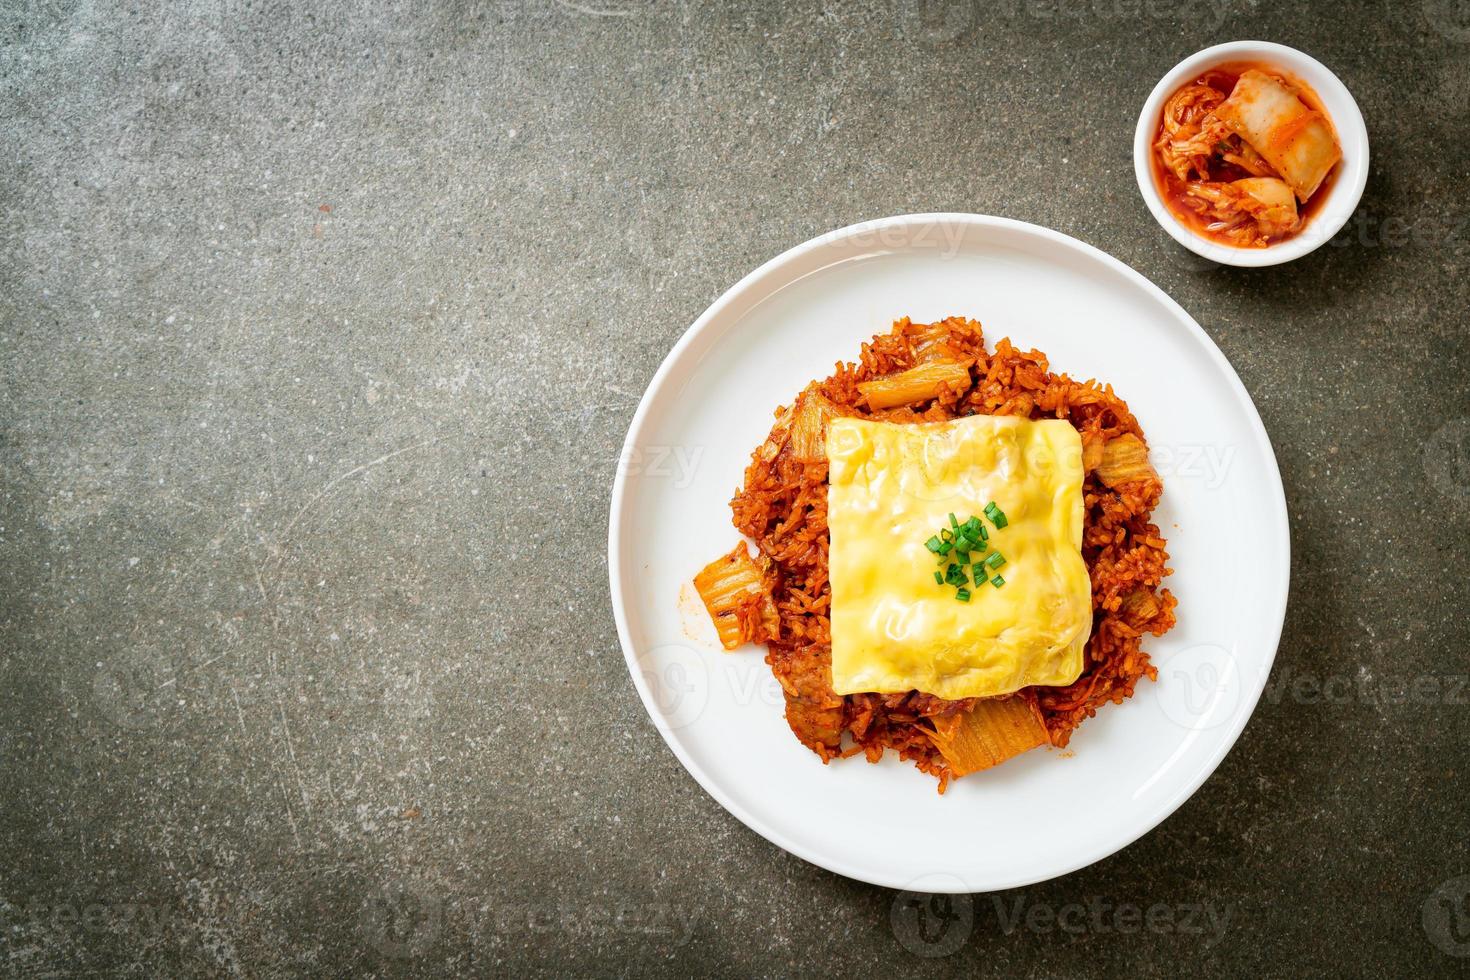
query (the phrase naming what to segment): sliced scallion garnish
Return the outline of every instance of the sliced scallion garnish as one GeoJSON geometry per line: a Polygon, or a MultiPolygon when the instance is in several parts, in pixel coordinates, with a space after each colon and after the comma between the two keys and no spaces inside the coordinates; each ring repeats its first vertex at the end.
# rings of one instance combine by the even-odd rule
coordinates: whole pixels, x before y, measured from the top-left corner
{"type": "MultiPolygon", "coordinates": [[[[932,573],[936,583],[957,588],[956,599],[969,603],[972,594],[969,588],[972,580],[975,587],[988,582],[997,589],[1005,582],[1000,575],[991,576],[993,571],[1006,564],[1006,558],[998,551],[986,555],[990,535],[985,523],[979,517],[972,515],[963,520],[952,512],[947,515],[948,527],[942,527],[924,543],[926,549],[936,556],[939,568],[932,573]]],[[[993,500],[984,507],[984,515],[995,528],[1004,528],[1007,523],[1006,516],[993,500]]]]}

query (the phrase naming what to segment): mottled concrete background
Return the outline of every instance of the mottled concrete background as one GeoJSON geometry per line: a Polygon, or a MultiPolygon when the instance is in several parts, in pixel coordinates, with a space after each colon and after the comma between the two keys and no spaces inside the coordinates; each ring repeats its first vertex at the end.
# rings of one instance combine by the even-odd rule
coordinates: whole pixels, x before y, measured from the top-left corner
{"type": "Polygon", "coordinates": [[[1470,704],[1465,537],[1470,531],[1470,399],[1466,393],[1470,14],[1453,0],[1312,5],[1230,0],[1062,0],[714,5],[625,0],[299,5],[247,0],[117,4],[88,0],[4,0],[0,15],[0,724],[0,972],[10,975],[570,973],[659,975],[925,971],[951,975],[1458,973],[1470,968],[1470,704]],[[1160,828],[1118,855],[1057,882],[950,906],[960,941],[926,946],[901,899],[803,864],[743,828],[688,777],[651,726],[629,680],[611,622],[603,542],[614,462],[637,398],[675,338],[720,292],[761,261],[812,235],[865,218],[929,209],[989,212],[1050,225],[1112,252],[1160,284],[1197,317],[1239,369],[1277,445],[1293,518],[1294,585],[1276,676],[1250,727],[1213,779],[1160,828]],[[1165,238],[1137,199],[1129,148],[1137,107],[1164,70],[1207,43],[1252,36],[1298,44],[1336,69],[1360,100],[1373,141],[1373,172],[1358,221],[1329,247],[1288,268],[1251,273],[1203,268],[1165,238]]]}

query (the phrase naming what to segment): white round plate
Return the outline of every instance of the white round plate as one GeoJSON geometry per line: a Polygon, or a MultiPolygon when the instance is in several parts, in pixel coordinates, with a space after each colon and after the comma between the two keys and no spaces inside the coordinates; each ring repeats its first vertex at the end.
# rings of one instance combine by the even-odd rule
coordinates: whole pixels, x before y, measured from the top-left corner
{"type": "Polygon", "coordinates": [[[1006,219],[966,214],[905,215],[856,225],[807,242],[761,266],[728,291],[693,324],[662,363],[634,415],[614,484],[610,517],[611,596],[621,644],[647,711],[677,757],[706,790],[741,821],[777,845],[823,868],[874,884],[915,891],[970,892],[1016,887],[1070,872],[1114,853],[1159,823],[1193,793],[1218,765],[1245,726],[1270,671],[1284,618],[1289,576],[1288,521],[1279,472],[1259,415],[1229,363],[1196,322],[1163,292],[1115,258],[1056,231],[1006,219]],[[1160,672],[1123,705],[1108,705],[1076,731],[1067,750],[1040,749],[956,782],[940,797],[934,780],[891,754],[874,766],[858,757],[823,765],[786,727],[781,694],[757,646],[723,653],[689,583],[696,571],[737,542],[728,505],[753,450],[769,432],[774,410],[905,314],[919,323],[959,314],[982,321],[989,346],[1001,338],[1046,352],[1054,370],[1111,383],[1139,417],[1166,487],[1154,519],[1168,541],[1180,624],[1164,637],[1144,640],[1160,672]]]}

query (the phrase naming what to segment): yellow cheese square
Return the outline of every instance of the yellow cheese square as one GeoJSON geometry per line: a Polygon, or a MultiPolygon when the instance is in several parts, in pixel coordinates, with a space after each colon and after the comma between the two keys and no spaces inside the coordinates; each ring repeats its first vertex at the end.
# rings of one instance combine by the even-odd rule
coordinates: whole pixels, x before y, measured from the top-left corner
{"type": "Polygon", "coordinates": [[[1091,624],[1091,585],[1081,551],[1083,521],[1081,440],[1069,422],[978,415],[943,423],[895,424],[843,418],[832,421],[828,432],[832,679],[836,693],[923,691],[947,699],[1001,695],[1032,685],[1067,685],[1079,677],[1091,624]],[[945,567],[924,543],[948,525],[951,512],[962,522],[972,515],[986,522],[991,549],[1004,554],[1003,586],[969,584],[970,602],[958,602],[954,586],[935,583],[933,573],[945,567]],[[982,515],[991,500],[1004,512],[1008,526],[998,529],[982,515]]]}

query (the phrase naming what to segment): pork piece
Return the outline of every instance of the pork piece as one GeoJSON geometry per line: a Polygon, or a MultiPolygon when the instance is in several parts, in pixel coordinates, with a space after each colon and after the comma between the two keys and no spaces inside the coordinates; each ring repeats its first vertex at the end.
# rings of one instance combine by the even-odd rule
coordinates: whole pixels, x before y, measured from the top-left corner
{"type": "Polygon", "coordinates": [[[786,701],[786,719],[796,738],[826,761],[839,753],[844,727],[844,700],[832,691],[830,679],[830,648],[809,644],[803,647],[782,649],[772,647],[767,659],[783,689],[786,701]]]}

